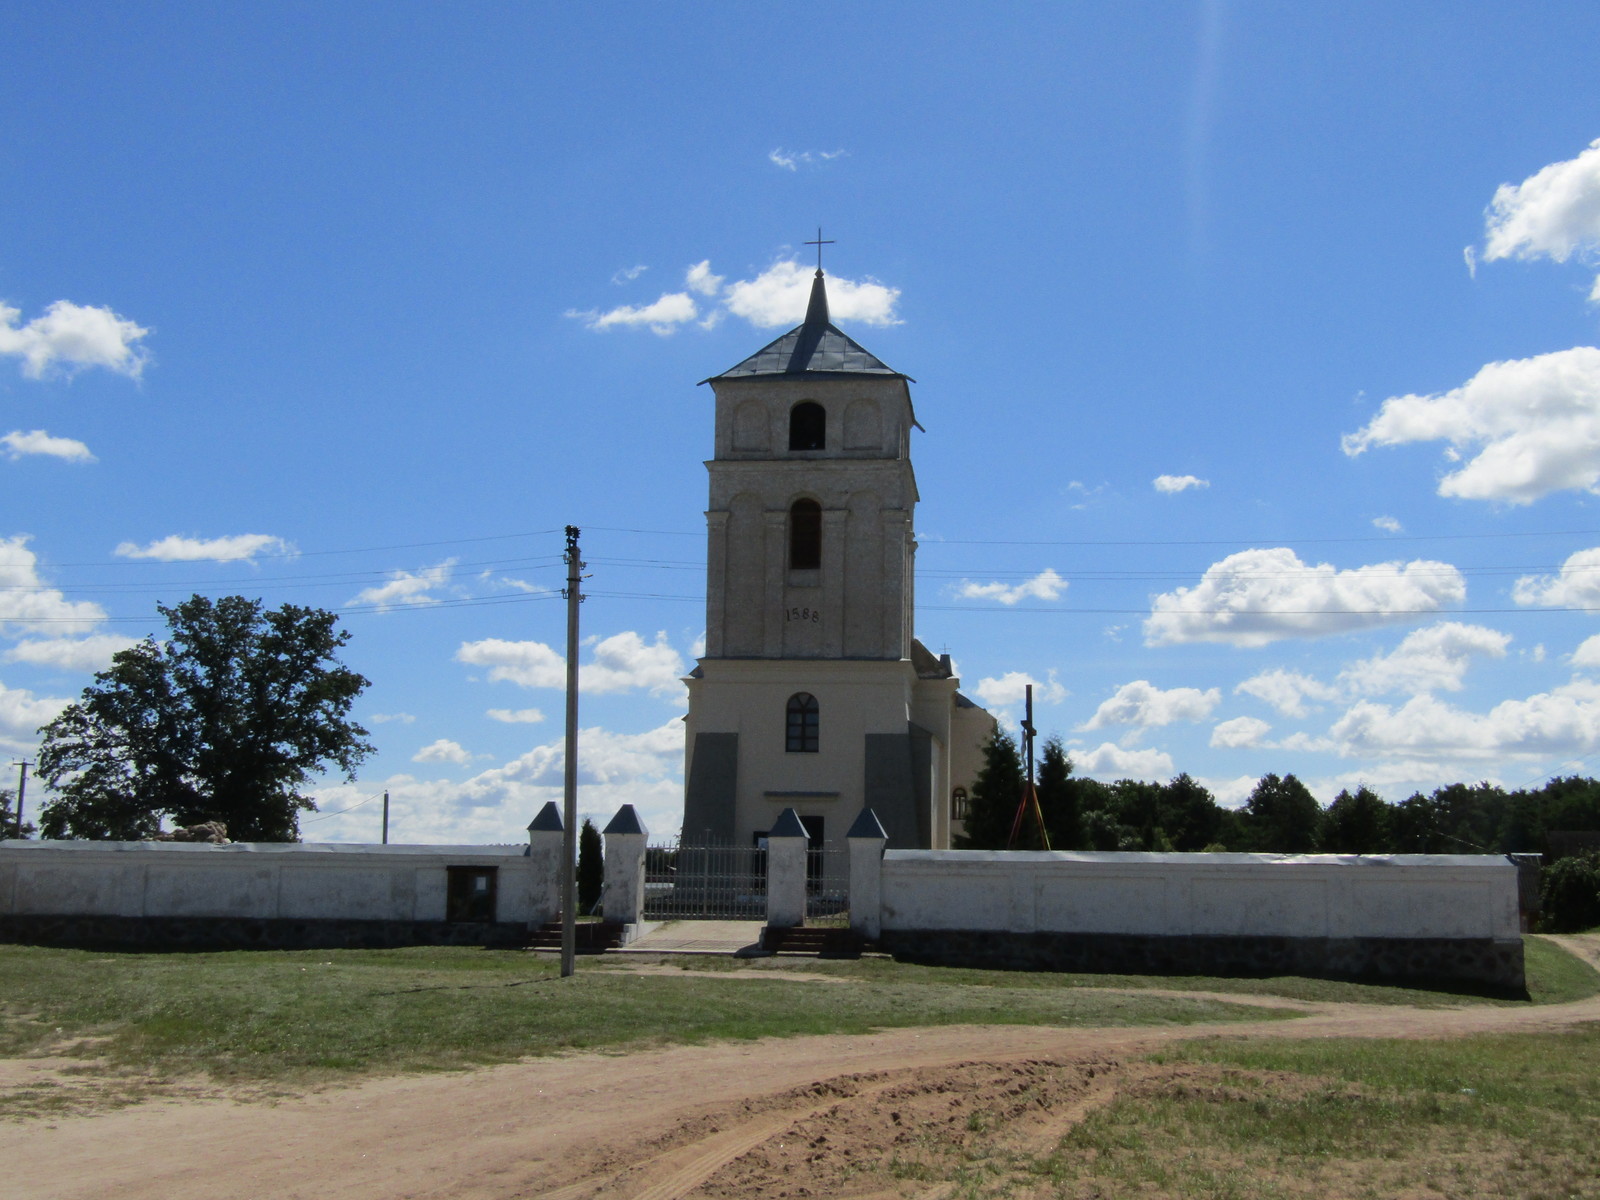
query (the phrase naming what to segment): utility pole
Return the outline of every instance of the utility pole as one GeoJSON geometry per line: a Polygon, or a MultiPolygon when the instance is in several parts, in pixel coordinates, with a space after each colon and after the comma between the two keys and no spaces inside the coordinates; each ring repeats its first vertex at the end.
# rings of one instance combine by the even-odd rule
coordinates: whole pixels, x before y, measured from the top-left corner
{"type": "Polygon", "coordinates": [[[563,850],[561,891],[562,933],[561,977],[569,977],[575,973],[576,923],[577,904],[575,870],[577,841],[577,802],[579,606],[582,598],[579,588],[583,564],[579,554],[579,527],[568,525],[565,529],[567,544],[564,559],[568,568],[567,586],[564,592],[567,603],[566,688],[566,725],[564,775],[563,850]]]}
{"type": "Polygon", "coordinates": [[[388,845],[389,823],[390,796],[388,790],[385,790],[383,794],[382,839],[382,844],[388,845]]]}
{"type": "Polygon", "coordinates": [[[1041,847],[1046,850],[1052,849],[1037,795],[1034,776],[1034,745],[1035,729],[1033,721],[1033,688],[1031,683],[1025,686],[1025,715],[1021,727],[1021,750],[1026,769],[1025,784],[1014,819],[1007,845],[1008,850],[1015,848],[1029,814],[1033,817],[1041,847]]]}
{"type": "Polygon", "coordinates": [[[12,763],[19,768],[19,780],[17,792],[17,805],[15,817],[15,828],[14,835],[16,839],[21,840],[23,836],[23,813],[25,789],[28,768],[33,764],[26,759],[12,763]]]}

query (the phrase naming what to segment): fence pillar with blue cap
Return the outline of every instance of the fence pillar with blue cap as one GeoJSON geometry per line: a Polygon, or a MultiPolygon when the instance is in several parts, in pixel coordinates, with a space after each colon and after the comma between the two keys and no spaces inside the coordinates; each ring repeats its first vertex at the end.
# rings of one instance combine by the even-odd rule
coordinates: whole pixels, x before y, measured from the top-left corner
{"type": "Polygon", "coordinates": [[[767,876],[767,927],[772,928],[794,928],[804,924],[806,904],[808,834],[794,807],[789,807],[782,812],[768,833],[767,876]]]}
{"type": "Polygon", "coordinates": [[[888,836],[873,810],[868,806],[862,810],[846,834],[849,851],[849,903],[850,925],[852,932],[865,939],[876,941],[881,934],[881,901],[882,859],[888,836]]]}
{"type": "Polygon", "coordinates": [[[555,802],[547,802],[528,827],[530,870],[529,927],[538,927],[556,919],[560,915],[561,855],[564,829],[561,816],[555,802]]]}
{"type": "Polygon", "coordinates": [[[602,909],[606,921],[629,925],[636,924],[642,919],[645,893],[645,857],[648,832],[632,804],[623,804],[604,829],[604,882],[602,892],[602,909]]]}

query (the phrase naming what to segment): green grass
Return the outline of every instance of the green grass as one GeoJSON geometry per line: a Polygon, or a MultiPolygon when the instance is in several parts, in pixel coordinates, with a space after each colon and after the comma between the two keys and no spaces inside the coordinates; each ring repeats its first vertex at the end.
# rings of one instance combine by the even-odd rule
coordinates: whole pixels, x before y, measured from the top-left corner
{"type": "Polygon", "coordinates": [[[205,954],[119,954],[0,945],[0,1055],[55,1053],[95,1060],[109,1070],[144,1073],[158,1079],[201,1077],[225,1083],[306,1082],[365,1072],[459,1068],[569,1050],[619,1048],[644,1044],[869,1031],[876,1028],[964,1023],[1075,1025],[1156,1025],[1258,1018],[1267,1014],[1222,1002],[914,978],[831,986],[773,976],[755,979],[633,974],[581,965],[575,978],[562,980],[551,957],[463,948],[416,948],[388,951],[248,952],[205,954]]]}
{"type": "MultiPolygon", "coordinates": [[[[1435,1007],[1475,1004],[1505,1005],[1562,1003],[1600,994],[1600,973],[1544,937],[1524,937],[1528,998],[1517,1000],[1469,989],[1442,990],[1291,976],[1249,978],[1188,975],[1181,976],[1022,972],[940,967],[895,962],[883,957],[856,960],[815,960],[801,968],[789,959],[684,958],[663,956],[661,962],[685,965],[697,972],[765,971],[784,974],[799,970],[865,982],[893,981],[1032,989],[1093,988],[1136,991],[1157,989],[1285,998],[1304,1001],[1388,1004],[1435,1007]]],[[[596,966],[626,969],[628,960],[599,959],[596,966]]]]}
{"type": "MultiPolygon", "coordinates": [[[[638,959],[581,958],[576,978],[561,980],[553,957],[469,948],[192,954],[121,954],[0,945],[0,1057],[55,1055],[77,1063],[82,1087],[40,1084],[25,1095],[0,1093],[0,1114],[77,1104],[97,1088],[98,1101],[198,1080],[205,1086],[297,1087],[377,1072],[463,1068],[571,1050],[619,1050],[644,1045],[810,1034],[859,1033],[881,1028],[966,1023],[1076,1026],[1185,1024],[1293,1015],[1209,999],[1153,995],[1154,988],[1324,1000],[1432,1005],[1495,1001],[1430,991],[1315,980],[1081,975],[960,970],[873,960],[807,962],[700,957],[671,959],[682,971],[645,974],[618,968],[637,965],[638,959]],[[811,982],[808,972],[831,976],[840,982],[811,982]]],[[[1579,998],[1600,991],[1600,976],[1551,942],[1528,939],[1529,990],[1540,1003],[1579,998]]]]}
{"type": "Polygon", "coordinates": [[[1031,1163],[1022,1174],[1047,1178],[1060,1194],[1076,1194],[1088,1184],[1117,1195],[1149,1189],[1182,1196],[1254,1198],[1324,1194],[1566,1197],[1600,1195],[1600,1024],[1569,1033],[1489,1036],[1432,1041],[1262,1040],[1247,1043],[1208,1038],[1151,1057],[1173,1069],[1146,1089],[1092,1115],[1068,1134],[1054,1154],[1031,1163]]]}

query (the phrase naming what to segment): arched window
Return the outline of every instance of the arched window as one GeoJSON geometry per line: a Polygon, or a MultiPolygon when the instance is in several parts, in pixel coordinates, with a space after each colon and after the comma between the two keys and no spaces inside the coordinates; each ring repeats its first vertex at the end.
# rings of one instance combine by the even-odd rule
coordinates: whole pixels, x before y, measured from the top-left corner
{"type": "Polygon", "coordinates": [[[821,564],[822,512],[820,504],[816,500],[800,499],[791,506],[789,517],[789,569],[794,570],[818,570],[821,564]]]}
{"type": "Polygon", "coordinates": [[[806,401],[798,404],[791,410],[790,423],[789,450],[794,451],[823,450],[826,444],[826,412],[822,406],[814,402],[806,401]]]}
{"type": "Polygon", "coordinates": [[[951,802],[951,811],[950,816],[952,821],[964,821],[968,818],[969,804],[969,797],[966,789],[962,787],[957,787],[952,791],[951,802]]]}
{"type": "Polygon", "coordinates": [[[816,698],[808,693],[797,693],[789,698],[787,705],[786,724],[786,752],[818,753],[819,743],[819,707],[816,698]]]}

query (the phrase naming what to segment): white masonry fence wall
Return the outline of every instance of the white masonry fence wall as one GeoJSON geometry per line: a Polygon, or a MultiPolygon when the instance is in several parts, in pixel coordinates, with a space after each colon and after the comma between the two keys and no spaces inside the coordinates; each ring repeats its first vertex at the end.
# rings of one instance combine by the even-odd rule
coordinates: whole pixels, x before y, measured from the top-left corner
{"type": "Polygon", "coordinates": [[[1421,855],[1380,856],[883,850],[881,840],[852,839],[852,928],[899,956],[946,963],[1069,970],[1331,975],[1472,982],[1516,990],[1523,987],[1517,866],[1501,856],[1421,855]],[[867,903],[875,863],[879,904],[867,903]]]}
{"type": "Polygon", "coordinates": [[[539,863],[527,844],[486,846],[239,843],[227,844],[65,841],[0,842],[0,935],[6,939],[170,945],[395,945],[428,942],[478,943],[517,940],[542,913],[539,863]],[[448,920],[447,895],[450,868],[494,868],[495,903],[491,920],[448,920]]]}

